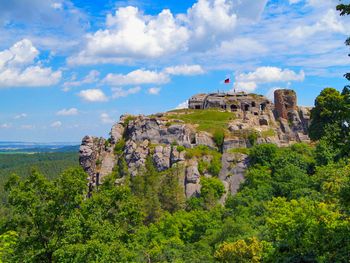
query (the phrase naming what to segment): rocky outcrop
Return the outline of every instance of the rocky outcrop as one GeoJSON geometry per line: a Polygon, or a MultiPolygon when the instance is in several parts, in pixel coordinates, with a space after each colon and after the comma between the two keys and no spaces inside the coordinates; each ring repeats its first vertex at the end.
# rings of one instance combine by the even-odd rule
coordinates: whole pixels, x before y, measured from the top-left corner
{"type": "MultiPolygon", "coordinates": [[[[201,95],[193,98],[191,108],[220,106],[219,110],[229,112],[234,111],[233,118],[228,121],[224,140],[222,145],[217,146],[213,139],[212,134],[199,130],[195,124],[174,118],[174,113],[160,113],[150,116],[139,115],[135,116],[125,115],[121,116],[120,121],[111,128],[110,137],[106,139],[87,136],[83,138],[80,150],[80,164],[87,173],[90,188],[92,189],[102,183],[105,176],[111,173],[120,160],[125,160],[131,176],[138,176],[140,172],[145,166],[147,158],[151,158],[157,170],[161,172],[165,172],[176,165],[183,167],[183,174],[181,182],[184,188],[184,194],[189,198],[200,194],[200,181],[202,176],[210,177],[215,176],[199,165],[204,163],[209,164],[214,157],[210,155],[198,156],[188,155],[189,149],[202,145],[207,147],[213,151],[220,151],[222,155],[221,164],[222,168],[218,176],[223,183],[228,193],[234,194],[238,191],[240,184],[244,179],[244,174],[249,161],[248,156],[242,153],[236,153],[242,148],[249,148],[254,144],[273,143],[279,146],[287,146],[296,142],[309,142],[307,131],[310,120],[310,108],[296,106],[296,97],[294,92],[284,90],[275,92],[275,105],[264,97],[252,94],[246,95],[240,93],[232,96],[226,96],[212,94],[208,96],[201,95]]],[[[118,180],[118,184],[123,183],[123,178],[118,180]]],[[[225,202],[226,194],[221,201],[225,202]]]]}

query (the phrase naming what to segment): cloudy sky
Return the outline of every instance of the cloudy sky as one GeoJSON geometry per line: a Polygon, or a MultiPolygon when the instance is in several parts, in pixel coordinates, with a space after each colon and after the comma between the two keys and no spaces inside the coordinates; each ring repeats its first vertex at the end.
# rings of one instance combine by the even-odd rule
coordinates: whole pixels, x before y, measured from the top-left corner
{"type": "Polygon", "coordinates": [[[147,114],[169,110],[185,104],[190,95],[202,92],[240,90],[271,96],[275,88],[292,88],[297,90],[300,105],[313,105],[314,98],[324,87],[331,86],[340,90],[348,82],[341,76],[349,70],[350,58],[346,55],[349,51],[344,42],[350,31],[349,17],[340,17],[334,8],[339,0],[188,0],[184,1],[138,0],[121,1],[105,0],[20,0],[0,1],[0,141],[79,141],[86,134],[106,136],[112,124],[124,113],[147,114]],[[228,76],[233,81],[228,85],[222,82],[228,76]]]}

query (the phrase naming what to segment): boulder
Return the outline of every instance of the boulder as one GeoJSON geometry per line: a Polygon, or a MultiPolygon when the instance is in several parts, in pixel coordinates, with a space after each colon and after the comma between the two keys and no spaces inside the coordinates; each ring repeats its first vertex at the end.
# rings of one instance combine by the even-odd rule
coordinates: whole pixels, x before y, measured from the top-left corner
{"type": "Polygon", "coordinates": [[[171,155],[171,146],[169,145],[163,147],[159,145],[155,147],[155,150],[153,156],[153,160],[156,167],[158,171],[163,171],[169,169],[170,167],[171,161],[170,163],[171,155]]]}

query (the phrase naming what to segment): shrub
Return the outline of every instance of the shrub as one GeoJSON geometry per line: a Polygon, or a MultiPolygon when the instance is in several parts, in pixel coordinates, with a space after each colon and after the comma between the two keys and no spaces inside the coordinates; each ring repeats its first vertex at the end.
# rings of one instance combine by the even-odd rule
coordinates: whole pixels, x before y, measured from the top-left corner
{"type": "Polygon", "coordinates": [[[125,146],[125,141],[123,138],[119,140],[116,144],[114,148],[114,154],[119,156],[123,154],[123,150],[125,146]]]}
{"type": "Polygon", "coordinates": [[[258,133],[256,131],[252,131],[248,134],[247,138],[250,144],[253,146],[256,144],[258,137],[258,133]]]}
{"type": "Polygon", "coordinates": [[[225,188],[222,182],[217,178],[208,178],[202,177],[200,181],[201,185],[201,195],[204,199],[208,198],[213,197],[217,200],[218,199],[225,193],[225,188]]]}
{"type": "Polygon", "coordinates": [[[271,144],[262,144],[260,145],[254,146],[254,147],[250,149],[250,152],[251,164],[259,164],[264,166],[268,166],[277,155],[278,149],[277,145],[271,144]]]}
{"type": "Polygon", "coordinates": [[[218,148],[221,149],[222,146],[224,142],[224,139],[225,135],[223,130],[221,129],[217,130],[216,130],[213,135],[213,138],[218,148]]]}
{"type": "Polygon", "coordinates": [[[180,152],[184,151],[185,149],[185,147],[181,145],[180,145],[176,147],[177,151],[180,152]]]}
{"type": "Polygon", "coordinates": [[[222,166],[221,160],[220,156],[214,156],[212,160],[208,169],[208,170],[212,175],[217,176],[218,176],[221,170],[222,166]]]}

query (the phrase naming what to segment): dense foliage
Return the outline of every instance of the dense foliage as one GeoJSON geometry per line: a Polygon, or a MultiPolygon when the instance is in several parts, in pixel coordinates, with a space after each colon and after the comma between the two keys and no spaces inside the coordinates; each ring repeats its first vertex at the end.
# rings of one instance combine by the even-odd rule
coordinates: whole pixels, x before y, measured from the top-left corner
{"type": "MultiPolygon", "coordinates": [[[[8,179],[11,174],[15,173],[24,178],[30,176],[33,169],[36,169],[43,173],[47,178],[52,179],[57,178],[59,174],[68,168],[74,166],[78,165],[78,152],[67,152],[65,153],[47,153],[25,154],[0,154],[0,189],[3,189],[5,183],[8,179]]],[[[4,191],[0,190],[0,199],[4,198],[4,191]]]]}
{"type": "MultiPolygon", "coordinates": [[[[297,144],[287,148],[279,148],[270,144],[256,145],[250,150],[251,164],[246,176],[246,180],[237,195],[229,196],[225,206],[219,205],[219,200],[226,191],[218,178],[202,178],[202,195],[188,200],[184,200],[180,165],[162,173],[157,172],[149,158],[142,175],[132,178],[128,175],[122,161],[118,168],[93,194],[91,198],[87,198],[86,174],[79,169],[68,169],[55,180],[49,180],[39,172],[33,171],[29,177],[22,179],[14,175],[10,177],[5,187],[9,197],[3,205],[9,210],[0,220],[0,256],[4,262],[347,262],[350,257],[350,165],[344,159],[326,164],[317,160],[316,148],[303,144],[297,144]]],[[[201,151],[195,149],[189,154],[198,155],[201,151]]]]}

